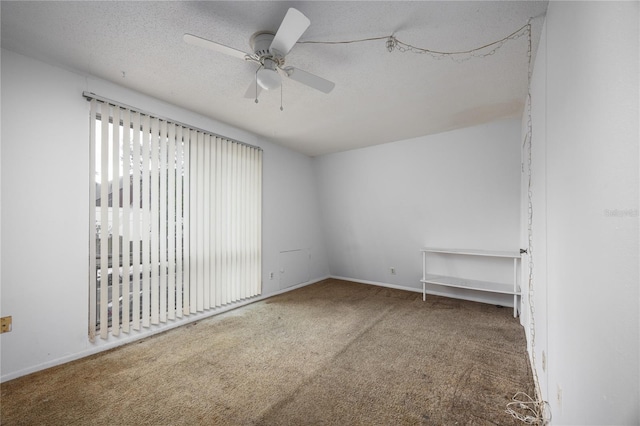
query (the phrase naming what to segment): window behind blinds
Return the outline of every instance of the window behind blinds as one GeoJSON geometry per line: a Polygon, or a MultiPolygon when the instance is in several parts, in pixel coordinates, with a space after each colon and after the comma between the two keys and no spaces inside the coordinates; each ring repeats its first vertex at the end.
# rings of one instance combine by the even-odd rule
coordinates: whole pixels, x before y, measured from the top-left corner
{"type": "Polygon", "coordinates": [[[91,198],[90,287],[89,334],[92,341],[98,332],[102,338],[163,323],[194,313],[208,310],[261,294],[261,197],[262,153],[260,149],[99,99],[91,98],[90,192],[91,198]]]}

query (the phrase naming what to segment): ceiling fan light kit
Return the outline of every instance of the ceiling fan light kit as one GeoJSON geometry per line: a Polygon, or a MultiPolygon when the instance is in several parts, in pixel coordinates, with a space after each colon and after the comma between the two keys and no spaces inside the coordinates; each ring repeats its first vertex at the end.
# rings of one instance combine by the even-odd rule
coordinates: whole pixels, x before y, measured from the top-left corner
{"type": "Polygon", "coordinates": [[[282,79],[280,75],[276,69],[276,64],[273,60],[269,59],[265,59],[262,68],[259,69],[256,76],[257,82],[263,89],[268,90],[272,90],[278,88],[282,84],[282,79]]]}
{"type": "MultiPolygon", "coordinates": [[[[290,66],[284,68],[286,56],[309,26],[310,22],[308,18],[296,9],[289,8],[277,32],[259,31],[253,34],[250,39],[250,45],[253,53],[246,53],[231,47],[190,34],[185,34],[182,39],[189,44],[205,48],[234,57],[257,63],[259,66],[254,84],[265,90],[273,90],[282,86],[282,75],[324,93],[329,93],[335,85],[334,83],[315,75],[290,66]]],[[[258,91],[256,86],[256,103],[258,91]]]]}

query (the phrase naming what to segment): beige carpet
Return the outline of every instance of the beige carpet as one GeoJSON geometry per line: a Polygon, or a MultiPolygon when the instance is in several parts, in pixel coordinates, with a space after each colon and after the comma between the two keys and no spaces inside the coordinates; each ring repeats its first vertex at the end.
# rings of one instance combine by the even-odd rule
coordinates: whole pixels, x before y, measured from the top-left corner
{"type": "Polygon", "coordinates": [[[524,332],[510,309],[433,296],[423,303],[422,294],[335,280],[327,280],[113,350],[1,384],[1,425],[85,425],[90,424],[147,425],[395,425],[399,424],[460,425],[519,424],[505,412],[505,405],[518,390],[533,394],[533,382],[526,355],[524,332]]]}

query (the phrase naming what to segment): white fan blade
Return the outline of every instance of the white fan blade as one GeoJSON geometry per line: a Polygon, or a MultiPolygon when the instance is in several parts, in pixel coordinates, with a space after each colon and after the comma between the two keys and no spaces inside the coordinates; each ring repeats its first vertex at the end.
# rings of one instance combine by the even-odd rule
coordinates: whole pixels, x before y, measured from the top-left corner
{"type": "Polygon", "coordinates": [[[221,53],[242,59],[244,59],[248,54],[239,50],[235,49],[219,43],[215,42],[196,36],[189,34],[184,34],[183,39],[186,43],[200,47],[206,48],[221,53]]]}
{"type": "Polygon", "coordinates": [[[299,69],[292,67],[287,67],[286,70],[288,76],[292,79],[313,88],[318,90],[324,93],[330,93],[333,89],[335,87],[335,83],[332,82],[315,75],[299,69]]]}
{"type": "Polygon", "coordinates": [[[271,44],[270,48],[271,52],[276,51],[281,55],[286,56],[302,35],[310,25],[310,21],[307,17],[297,10],[293,8],[289,8],[271,44]]]}
{"type": "Polygon", "coordinates": [[[261,86],[257,84],[255,78],[254,78],[248,88],[246,92],[244,97],[250,99],[257,99],[261,92],[263,90],[261,86]]]}

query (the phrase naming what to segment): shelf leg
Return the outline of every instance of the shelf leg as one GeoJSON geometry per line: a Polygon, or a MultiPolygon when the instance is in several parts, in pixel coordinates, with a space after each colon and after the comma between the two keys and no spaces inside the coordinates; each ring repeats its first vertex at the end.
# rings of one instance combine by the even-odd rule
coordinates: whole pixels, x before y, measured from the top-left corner
{"type": "Polygon", "coordinates": [[[517,308],[517,302],[518,298],[517,291],[517,258],[513,258],[514,271],[513,275],[514,291],[514,318],[518,317],[517,316],[518,309],[517,308]]]}
{"type": "Polygon", "coordinates": [[[422,280],[423,280],[422,284],[423,288],[423,301],[426,301],[426,285],[424,281],[426,276],[426,252],[422,251],[422,269],[423,275],[422,280]]]}

